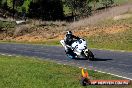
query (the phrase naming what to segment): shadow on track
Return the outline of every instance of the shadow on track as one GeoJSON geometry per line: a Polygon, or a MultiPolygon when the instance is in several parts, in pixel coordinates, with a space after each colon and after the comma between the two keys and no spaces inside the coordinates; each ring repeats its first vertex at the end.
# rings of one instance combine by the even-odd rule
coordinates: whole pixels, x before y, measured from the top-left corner
{"type": "Polygon", "coordinates": [[[75,58],[75,60],[87,60],[89,59],[83,58],[75,58]]]}
{"type": "MultiPolygon", "coordinates": [[[[90,60],[93,61],[105,61],[114,60],[112,59],[107,59],[95,58],[95,60],[90,60]]],[[[87,60],[89,59],[81,58],[77,58],[74,60],[87,60]]]]}
{"type": "Polygon", "coordinates": [[[114,60],[112,59],[107,59],[95,58],[94,62],[95,61],[105,61],[114,60]]]}

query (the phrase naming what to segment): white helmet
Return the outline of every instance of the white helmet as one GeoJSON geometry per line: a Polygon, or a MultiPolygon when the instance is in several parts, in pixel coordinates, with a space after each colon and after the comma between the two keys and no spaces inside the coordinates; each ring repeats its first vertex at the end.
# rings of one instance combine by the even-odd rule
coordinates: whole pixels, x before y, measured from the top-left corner
{"type": "Polygon", "coordinates": [[[66,33],[72,35],[72,32],[71,31],[67,31],[66,33]]]}

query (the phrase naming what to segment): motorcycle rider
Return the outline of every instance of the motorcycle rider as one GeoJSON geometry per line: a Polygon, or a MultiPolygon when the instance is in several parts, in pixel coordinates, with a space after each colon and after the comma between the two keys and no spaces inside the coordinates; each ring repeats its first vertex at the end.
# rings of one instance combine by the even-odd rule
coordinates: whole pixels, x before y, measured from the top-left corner
{"type": "Polygon", "coordinates": [[[80,39],[80,38],[74,35],[73,35],[71,31],[67,31],[63,42],[62,40],[61,43],[65,48],[66,55],[67,53],[68,55],[70,50],[71,51],[72,50],[71,45],[74,41],[76,39],[80,39]]]}

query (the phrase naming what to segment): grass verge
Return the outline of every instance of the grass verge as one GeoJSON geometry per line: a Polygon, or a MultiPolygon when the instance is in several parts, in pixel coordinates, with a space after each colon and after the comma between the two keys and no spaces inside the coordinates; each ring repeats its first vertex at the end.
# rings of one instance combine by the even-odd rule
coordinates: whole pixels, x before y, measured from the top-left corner
{"type": "Polygon", "coordinates": [[[114,0],[115,4],[124,4],[132,2],[132,0],[114,0]]]}
{"type": "Polygon", "coordinates": [[[109,49],[116,50],[121,50],[132,51],[132,25],[131,27],[132,21],[132,17],[130,18],[118,20],[115,20],[111,19],[103,21],[97,24],[97,26],[98,26],[102,27],[106,29],[113,26],[115,27],[113,31],[116,30],[117,30],[116,27],[117,26],[122,25],[121,28],[118,29],[121,29],[122,29],[122,31],[121,32],[113,33],[114,34],[108,33],[104,33],[105,30],[101,31],[101,32],[96,34],[96,35],[88,37],[87,38],[90,44],[89,46],[93,48],[109,49]],[[124,26],[124,31],[123,31],[122,26],[123,28],[124,26]]]}
{"type": "Polygon", "coordinates": [[[132,30],[127,31],[122,33],[120,33],[116,35],[112,35],[112,34],[107,36],[107,35],[98,36],[94,36],[89,38],[88,39],[90,43],[90,45],[89,46],[93,48],[104,49],[120,50],[132,51],[132,38],[131,40],[132,36],[132,30]]]}
{"type": "Polygon", "coordinates": [[[61,40],[53,40],[39,41],[30,42],[26,41],[16,41],[8,40],[10,41],[4,40],[0,40],[0,43],[8,43],[21,44],[27,44],[40,45],[46,45],[53,46],[57,46],[61,45],[59,41],[61,40]]]}
{"type": "MultiPolygon", "coordinates": [[[[81,71],[79,68],[75,67],[68,66],[64,65],[60,65],[56,64],[53,62],[46,61],[38,59],[26,57],[22,57],[10,56],[12,57],[6,56],[0,56],[0,88],[83,88],[80,84],[79,80],[80,80],[81,71]]],[[[89,70],[89,74],[92,79],[122,79],[113,76],[101,73],[95,72],[93,70],[89,70]]],[[[86,88],[114,88],[112,87],[117,88],[131,88],[132,85],[123,86],[115,85],[116,86],[112,85],[114,86],[89,86],[86,88]]]]}

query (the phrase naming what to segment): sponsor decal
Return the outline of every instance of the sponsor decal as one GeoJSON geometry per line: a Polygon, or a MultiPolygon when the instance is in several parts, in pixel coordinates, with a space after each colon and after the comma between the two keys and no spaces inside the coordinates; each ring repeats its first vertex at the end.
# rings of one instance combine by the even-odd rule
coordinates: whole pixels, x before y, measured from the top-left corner
{"type": "Polygon", "coordinates": [[[130,84],[130,80],[90,80],[90,76],[89,76],[88,72],[84,72],[84,71],[83,67],[81,70],[82,76],[81,83],[83,86],[90,85],[126,85],[130,84]]]}

